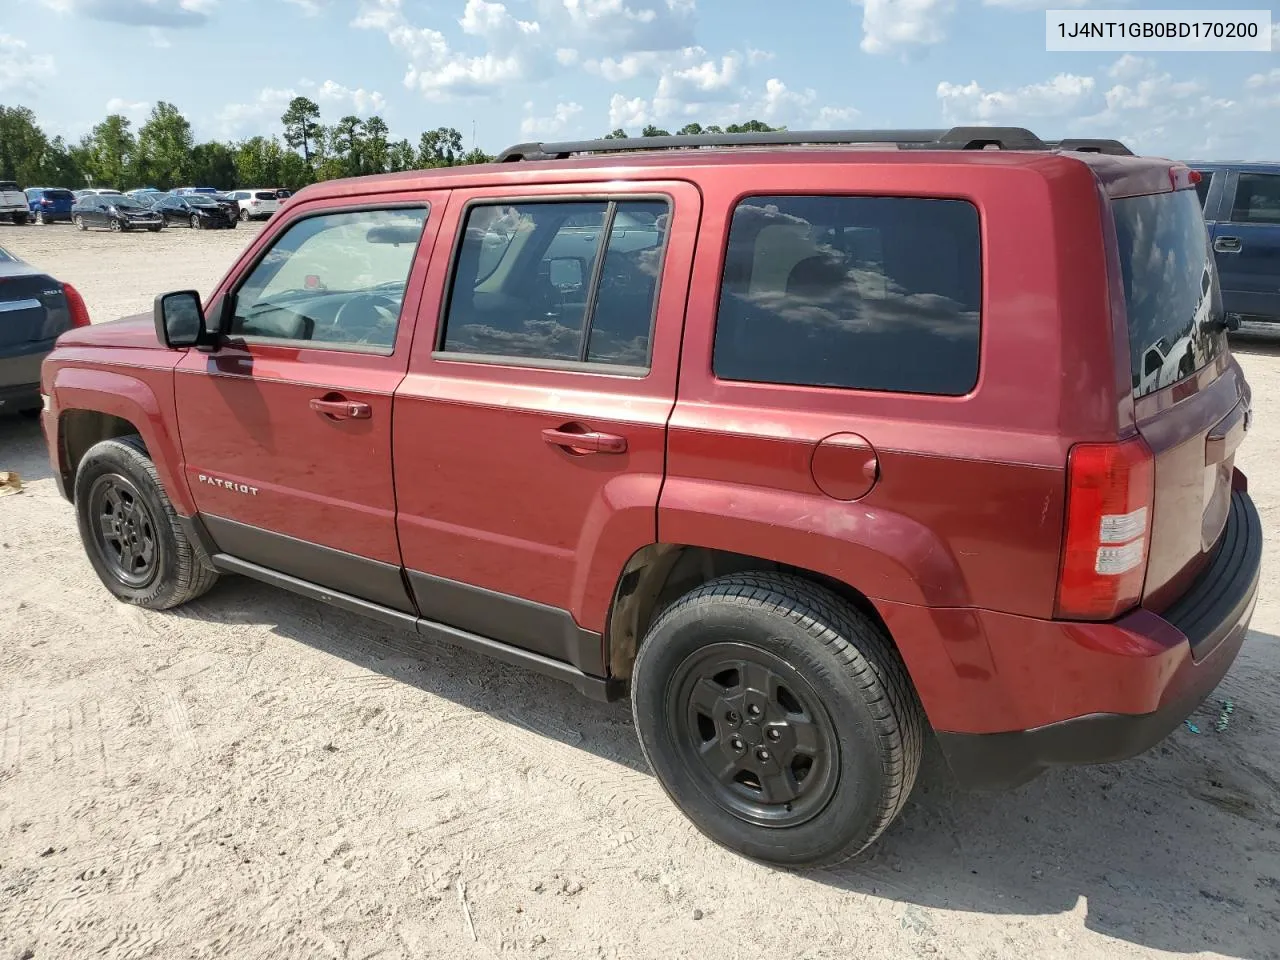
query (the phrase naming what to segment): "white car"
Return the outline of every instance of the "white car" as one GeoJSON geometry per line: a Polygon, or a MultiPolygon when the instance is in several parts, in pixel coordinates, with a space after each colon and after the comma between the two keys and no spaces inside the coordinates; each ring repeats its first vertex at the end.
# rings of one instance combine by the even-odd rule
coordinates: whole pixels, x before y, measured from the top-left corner
{"type": "Polygon", "coordinates": [[[29,218],[29,204],[25,193],[21,190],[16,182],[10,181],[0,181],[0,218],[9,219],[16,224],[26,224],[29,218]]]}
{"type": "Polygon", "coordinates": [[[256,188],[232,191],[226,195],[237,202],[239,209],[239,216],[241,220],[246,222],[255,219],[267,219],[279,210],[280,204],[277,189],[256,188]]]}

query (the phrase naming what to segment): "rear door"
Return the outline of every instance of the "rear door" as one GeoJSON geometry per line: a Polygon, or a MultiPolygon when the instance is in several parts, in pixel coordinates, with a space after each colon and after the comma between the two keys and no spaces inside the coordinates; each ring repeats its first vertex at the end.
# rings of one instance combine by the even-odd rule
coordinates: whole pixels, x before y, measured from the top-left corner
{"type": "Polygon", "coordinates": [[[1224,306],[1227,311],[1255,321],[1263,320],[1280,323],[1280,172],[1270,173],[1240,171],[1232,174],[1226,185],[1223,220],[1213,224],[1213,244],[1223,290],[1224,306]]]}
{"type": "Polygon", "coordinates": [[[423,617],[534,652],[599,676],[605,673],[600,637],[615,583],[630,555],[656,538],[656,507],[664,473],[667,421],[674,403],[684,305],[699,214],[698,191],[688,183],[657,182],[516,187],[455,191],[444,230],[459,239],[450,258],[441,247],[434,261],[409,372],[395,399],[395,463],[400,543],[408,578],[423,617]]]}
{"type": "Polygon", "coordinates": [[[1129,338],[1132,385],[1138,429],[1155,456],[1155,487],[1144,603],[1160,611],[1184,592],[1220,538],[1229,512],[1234,455],[1247,425],[1247,388],[1240,369],[1228,352],[1225,332],[1221,329],[1221,298],[1208,233],[1195,191],[1184,189],[1173,192],[1113,200],[1129,338]]]}

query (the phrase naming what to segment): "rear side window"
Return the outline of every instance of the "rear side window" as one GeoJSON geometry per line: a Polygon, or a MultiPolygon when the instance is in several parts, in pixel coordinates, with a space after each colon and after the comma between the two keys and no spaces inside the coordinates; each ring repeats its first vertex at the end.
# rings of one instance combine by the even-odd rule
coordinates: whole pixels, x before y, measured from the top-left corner
{"type": "Polygon", "coordinates": [[[1112,205],[1116,225],[1129,334],[1131,371],[1135,398],[1143,396],[1194,374],[1222,352],[1224,335],[1216,321],[1222,309],[1217,274],[1200,205],[1193,191],[1183,191],[1115,200],[1112,205]]]}
{"type": "Polygon", "coordinates": [[[962,200],[873,197],[779,196],[748,198],[736,207],[729,236],[716,331],[713,365],[716,376],[732,380],[955,396],[968,393],[977,383],[982,286],[979,218],[975,206],[962,200]]]}
{"type": "MultiPolygon", "coordinates": [[[[259,192],[253,195],[256,199],[265,201],[268,200],[273,200],[277,199],[276,194],[272,192],[259,192]]],[[[243,196],[247,196],[247,194],[243,196]]]]}
{"type": "Polygon", "coordinates": [[[467,212],[447,307],[442,348],[445,352],[559,362],[592,362],[639,368],[648,367],[651,329],[660,278],[668,205],[664,200],[576,201],[475,205],[467,212]]]}
{"type": "Polygon", "coordinates": [[[1280,224],[1280,175],[1272,174],[1240,173],[1231,218],[1232,222],[1247,223],[1280,224]]]}

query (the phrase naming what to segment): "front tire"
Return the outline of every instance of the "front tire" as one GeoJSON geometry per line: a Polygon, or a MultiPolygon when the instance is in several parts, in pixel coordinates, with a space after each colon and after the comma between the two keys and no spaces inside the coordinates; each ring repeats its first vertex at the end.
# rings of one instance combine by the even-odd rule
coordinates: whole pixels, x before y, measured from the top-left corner
{"type": "Polygon", "coordinates": [[[177,515],[160,482],[157,471],[136,436],[100,441],[85,454],[76,473],[74,499],[81,539],[93,568],[109,591],[120,600],[155,610],[169,609],[201,596],[215,584],[219,576],[205,562],[180,526],[177,515]]]}
{"type": "Polygon", "coordinates": [[[190,225],[192,229],[201,229],[201,221],[198,215],[192,215],[190,218],[190,225]]]}
{"type": "Polygon", "coordinates": [[[869,847],[898,816],[916,779],[923,748],[923,718],[904,665],[891,642],[871,620],[830,591],[794,575],[751,573],[723,577],[692,590],[661,614],[641,644],[632,675],[632,708],[643,751],[665,791],[701,831],[715,841],[751,858],[790,867],[826,866],[849,859],[869,847]]]}
{"type": "Polygon", "coordinates": [[[112,232],[122,232],[125,228],[123,223],[120,220],[113,218],[108,221],[108,229],[112,232]]]}

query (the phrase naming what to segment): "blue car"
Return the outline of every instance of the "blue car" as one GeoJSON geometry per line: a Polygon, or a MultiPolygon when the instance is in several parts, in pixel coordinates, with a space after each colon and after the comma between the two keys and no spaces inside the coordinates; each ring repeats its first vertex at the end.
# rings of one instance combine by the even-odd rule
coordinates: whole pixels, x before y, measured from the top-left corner
{"type": "Polygon", "coordinates": [[[69,190],[57,188],[46,188],[35,187],[26,189],[25,193],[31,217],[38,224],[46,224],[60,221],[72,222],[72,210],[75,200],[74,194],[69,190]]]}
{"type": "Polygon", "coordinates": [[[1223,307],[1229,318],[1238,322],[1242,331],[1280,333],[1280,163],[1189,163],[1203,178],[1197,186],[1211,236],[1223,300],[1223,307]]]}

